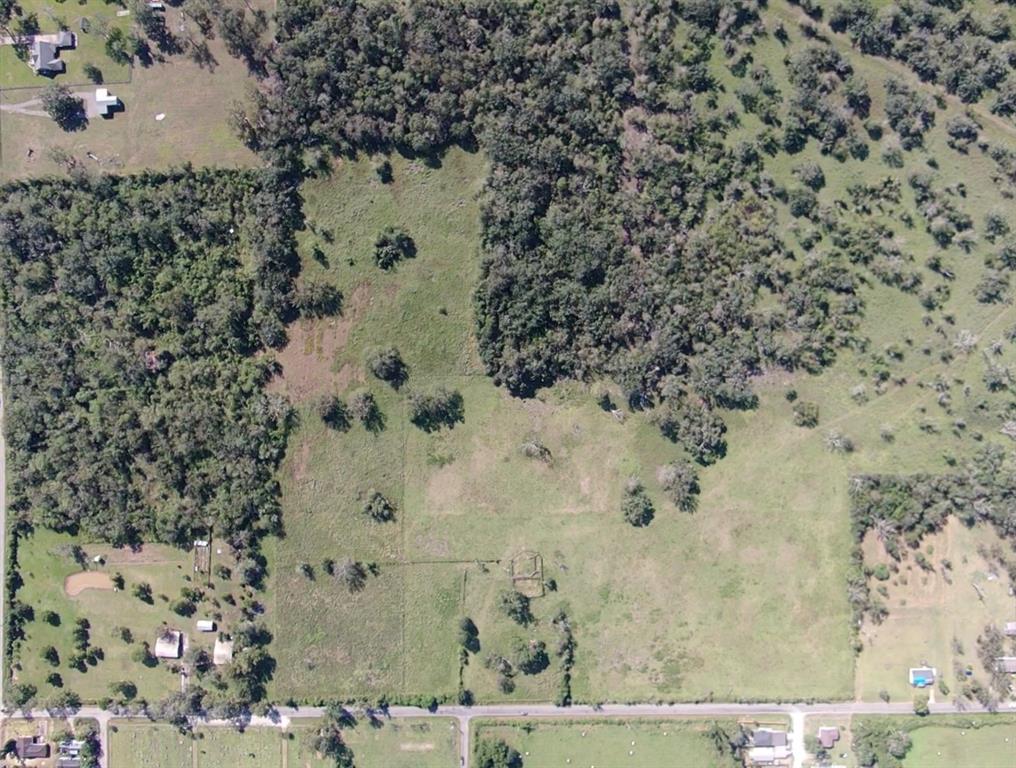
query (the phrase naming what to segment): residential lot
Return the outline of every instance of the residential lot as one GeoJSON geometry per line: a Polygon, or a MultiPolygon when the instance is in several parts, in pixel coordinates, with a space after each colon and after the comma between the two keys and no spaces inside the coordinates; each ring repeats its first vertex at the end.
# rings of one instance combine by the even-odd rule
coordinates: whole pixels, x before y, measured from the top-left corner
{"type": "MultiPolygon", "coordinates": [[[[34,611],[34,620],[28,623],[17,659],[15,682],[35,685],[41,702],[67,689],[76,693],[86,701],[97,701],[113,694],[110,685],[124,680],[135,685],[137,696],[152,701],[180,688],[180,676],[172,670],[177,662],[168,659],[139,661],[137,654],[145,642],[154,655],[158,638],[164,626],[184,633],[185,648],[203,649],[210,655],[219,630],[227,630],[239,620],[238,609],[227,602],[226,595],[241,596],[236,584],[208,572],[196,573],[192,552],[161,545],[147,545],[138,551],[118,550],[102,544],[84,544],[78,553],[73,547],[80,542],[70,536],[40,529],[20,543],[19,560],[24,585],[18,594],[34,611]],[[197,602],[191,615],[182,615],[172,610],[185,588],[202,591],[206,598],[197,602]],[[82,652],[75,637],[79,620],[87,621],[88,645],[82,652]],[[198,632],[196,621],[215,618],[217,632],[198,632]],[[151,602],[145,602],[134,594],[135,588],[145,583],[151,588],[151,602]],[[42,658],[46,647],[56,649],[56,658],[42,658]],[[124,589],[113,586],[117,574],[123,578],[124,589]],[[54,685],[49,676],[57,674],[61,685],[54,685]],[[73,660],[79,653],[84,656],[78,667],[73,660]]],[[[215,546],[214,564],[228,567],[233,565],[223,546],[215,546]]]]}
{"type": "MultiPolygon", "coordinates": [[[[38,15],[43,31],[56,30],[52,16],[63,17],[78,36],[79,48],[61,53],[68,66],[67,73],[56,76],[55,82],[68,84],[73,92],[88,94],[96,89],[80,71],[86,61],[94,63],[102,70],[107,88],[121,100],[124,109],[108,119],[92,118],[83,130],[66,133],[47,117],[0,109],[0,181],[62,171],[74,166],[89,171],[136,172],[146,168],[165,169],[183,163],[232,167],[254,165],[255,158],[234,135],[227,122],[231,103],[243,98],[250,79],[243,63],[228,55],[220,39],[207,40],[211,61],[200,66],[185,55],[156,56],[148,66],[137,62],[132,70],[112,63],[103,50],[103,36],[98,32],[82,33],[79,18],[110,18],[109,25],[127,28],[131,19],[114,15],[119,7],[97,0],[59,4],[46,0],[22,2],[23,7],[39,7],[38,15]]],[[[12,46],[0,46],[0,104],[9,108],[38,97],[49,79],[34,75],[28,66],[15,58],[12,46]]],[[[180,30],[179,12],[171,7],[167,10],[167,24],[171,30],[180,30]]],[[[93,22],[92,30],[106,28],[93,22]]]]}

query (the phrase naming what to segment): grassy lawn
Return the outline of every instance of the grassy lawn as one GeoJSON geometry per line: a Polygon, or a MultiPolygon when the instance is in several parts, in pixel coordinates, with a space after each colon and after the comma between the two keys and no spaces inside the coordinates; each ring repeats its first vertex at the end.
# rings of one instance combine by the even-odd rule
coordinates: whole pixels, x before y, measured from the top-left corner
{"type": "MultiPolygon", "coordinates": [[[[719,755],[706,733],[713,721],[656,720],[633,720],[629,721],[544,721],[524,723],[514,722],[490,723],[482,721],[475,726],[474,743],[484,738],[501,738],[521,753],[525,768],[557,768],[561,766],[601,766],[605,768],[618,768],[622,766],[672,766],[676,768],[724,768],[730,765],[730,758],[719,755]]],[[[736,728],[735,721],[719,721],[730,730],[736,728]]]]}
{"type": "MultiPolygon", "coordinates": [[[[260,768],[327,768],[335,763],[321,758],[313,751],[313,727],[304,725],[296,726],[290,731],[273,728],[249,728],[241,732],[228,728],[198,728],[194,736],[182,735],[172,726],[148,723],[113,722],[110,729],[109,760],[113,768],[260,768]]],[[[365,722],[343,732],[344,739],[353,752],[357,768],[455,768],[458,764],[458,737],[455,722],[450,719],[405,720],[386,722],[375,728],[365,722]]]]}
{"type": "MultiPolygon", "coordinates": [[[[65,71],[54,78],[55,82],[76,86],[83,85],[87,87],[91,82],[84,73],[85,64],[93,64],[102,70],[104,82],[113,83],[127,80],[130,75],[128,66],[116,63],[105,53],[105,35],[111,28],[118,27],[127,32],[132,24],[130,18],[116,16],[121,6],[100,0],[76,0],[70,3],[51,0],[18,0],[24,14],[35,14],[41,34],[54,33],[64,28],[76,35],[77,43],[75,49],[61,49],[59,57],[65,63],[65,71]]],[[[41,87],[51,81],[46,77],[36,75],[25,60],[18,59],[13,46],[4,45],[0,47],[0,90],[15,87],[41,87]]]]}
{"type": "MultiPolygon", "coordinates": [[[[238,618],[237,610],[220,599],[236,586],[214,577],[196,614],[189,618],[173,613],[168,606],[185,586],[202,586],[203,579],[194,574],[192,553],[165,546],[148,545],[138,552],[113,549],[105,545],[84,545],[89,573],[120,574],[125,578],[125,592],[92,587],[72,596],[66,589],[67,578],[83,571],[68,552],[75,540],[70,536],[40,530],[19,545],[19,562],[24,583],[18,598],[34,608],[35,620],[26,624],[26,636],[18,653],[16,679],[36,686],[41,700],[58,692],[46,679],[54,671],[62,677],[63,687],[79,694],[85,701],[95,701],[108,695],[111,682],[126,680],[136,684],[139,696],[153,701],[179,688],[179,678],[164,661],[149,667],[133,660],[132,653],[141,641],[147,641],[153,650],[161,624],[184,631],[189,645],[211,651],[217,633],[198,633],[195,620],[218,615],[219,629],[227,631],[234,618],[238,618]],[[102,657],[94,665],[86,664],[84,673],[67,664],[74,651],[72,632],[78,618],[86,618],[90,624],[90,646],[102,649],[102,657]],[[131,594],[134,585],[143,582],[151,585],[154,604],[148,605],[131,594]],[[41,657],[41,650],[50,645],[57,649],[60,663],[55,667],[41,657]],[[133,643],[126,643],[113,628],[126,626],[133,636],[133,643]],[[55,611],[60,622],[55,626],[42,619],[45,611],[55,611]],[[97,566],[90,558],[102,554],[106,563],[97,566]]],[[[227,554],[213,554],[213,563],[231,564],[227,554]]]]}
{"type": "MultiPolygon", "coordinates": [[[[230,57],[219,38],[207,42],[215,63],[201,68],[184,54],[156,60],[149,66],[135,65],[128,84],[110,85],[110,90],[121,99],[125,109],[110,119],[92,118],[84,130],[67,134],[48,118],[0,111],[0,181],[66,170],[67,164],[60,154],[72,158],[80,168],[113,172],[135,172],[150,168],[165,169],[188,161],[196,165],[245,166],[256,164],[256,157],[235,137],[228,123],[231,102],[242,99],[251,80],[243,63],[230,57]],[[154,118],[159,114],[166,116],[160,122],[154,118]]],[[[0,73],[27,73],[28,85],[45,86],[44,78],[34,76],[25,64],[18,61],[6,65],[13,52],[10,46],[0,46],[0,73]]],[[[69,74],[59,76],[56,81],[87,85],[73,90],[85,91],[90,89],[84,76],[75,76],[75,68],[83,65],[79,51],[65,51],[62,57],[68,62],[69,74]]],[[[0,102],[14,104],[38,97],[40,90],[4,90],[0,81],[0,102]]],[[[127,79],[126,69],[120,73],[102,52],[103,61],[97,61],[107,81],[127,79]]],[[[85,8],[100,9],[102,14],[113,15],[117,7],[98,0],[89,0],[85,8]]],[[[75,2],[56,7],[77,18],[82,7],[75,2]]],[[[173,30],[178,22],[178,10],[168,6],[167,23],[173,30]]],[[[82,50],[99,36],[79,34],[82,50]]],[[[71,25],[72,31],[81,32],[75,23],[71,25]]],[[[45,19],[40,13],[40,22],[45,28],[45,19]]]]}
{"type": "Polygon", "coordinates": [[[192,748],[193,742],[190,736],[181,733],[173,726],[144,723],[140,724],[122,722],[111,724],[109,731],[109,764],[129,768],[144,766],[148,768],[193,768],[192,748]]]}

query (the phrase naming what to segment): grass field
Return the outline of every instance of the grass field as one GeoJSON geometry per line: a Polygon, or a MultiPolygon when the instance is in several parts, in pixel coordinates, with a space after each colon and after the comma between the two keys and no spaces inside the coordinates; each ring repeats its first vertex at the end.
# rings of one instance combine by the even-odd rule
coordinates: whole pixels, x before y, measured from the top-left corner
{"type": "Polygon", "coordinates": [[[979,728],[973,729],[927,726],[911,732],[913,745],[904,762],[906,768],[1011,768],[1016,762],[1016,725],[1011,718],[1001,723],[993,724],[989,721],[979,728]]]}
{"type": "MultiPolygon", "coordinates": [[[[148,723],[114,722],[110,730],[109,763],[112,768],[327,768],[335,764],[318,756],[312,748],[313,730],[310,726],[298,726],[289,731],[272,728],[249,728],[241,732],[226,728],[199,728],[193,736],[181,734],[171,726],[148,723]]],[[[346,743],[352,749],[357,768],[455,768],[457,764],[457,734],[454,721],[441,719],[410,720],[386,723],[376,728],[364,723],[343,732],[346,743]]]]}
{"type": "MultiPolygon", "coordinates": [[[[243,99],[251,81],[244,65],[227,54],[220,39],[207,41],[214,63],[202,68],[184,54],[156,60],[149,66],[135,65],[128,84],[109,85],[110,90],[121,99],[125,109],[110,119],[92,118],[85,129],[67,134],[48,118],[0,110],[0,181],[67,170],[67,163],[54,149],[88,171],[135,172],[148,168],[164,169],[183,163],[231,167],[253,165],[257,159],[235,136],[227,123],[231,103],[243,99]],[[160,122],[154,118],[159,114],[166,116],[160,122]]],[[[75,50],[63,53],[70,70],[57,81],[85,85],[71,90],[86,91],[95,87],[76,74],[83,60],[75,50]]],[[[0,72],[28,72],[29,85],[45,86],[44,78],[35,77],[21,61],[5,67],[8,58],[13,58],[11,46],[0,46],[0,72]]],[[[16,104],[38,97],[40,89],[5,89],[0,81],[0,104],[16,104]]],[[[118,72],[108,59],[100,64],[107,82],[127,79],[127,71],[118,72]]],[[[89,0],[85,7],[111,16],[117,7],[98,0],[89,0]]],[[[178,28],[178,11],[170,6],[166,20],[172,30],[178,28]]],[[[77,2],[55,6],[65,13],[83,14],[77,2]]],[[[79,34],[83,49],[96,35],[79,34]]]]}
{"type": "MultiPolygon", "coordinates": [[[[597,408],[586,385],[561,385],[528,402],[511,398],[477,373],[470,302],[476,267],[475,200],[483,170],[481,158],[454,152],[435,170],[395,158],[395,182],[383,187],[366,163],[341,163],[331,178],[306,185],[305,279],[334,281],[346,295],[342,318],[294,326],[277,388],[304,405],[321,393],[367,388],[377,397],[388,426],[376,436],[356,426],[346,434],[327,431],[306,404],[283,471],[286,537],[274,545],[276,694],[308,699],[339,692],[453,695],[457,683],[454,639],[456,619],[465,612],[479,624],[482,650],[465,671],[466,686],[485,699],[501,696],[482,661],[490,652],[507,653],[515,640],[540,639],[553,649],[556,635],[548,620],[563,606],[578,627],[579,659],[572,686],[580,699],[721,696],[848,696],[851,689],[849,638],[841,587],[849,544],[846,522],[846,467],[791,425],[781,386],[762,386],[763,407],[751,414],[730,414],[731,455],[704,474],[705,492],[697,515],[680,514],[663,499],[655,482],[656,467],[681,455],[640,415],[622,424],[597,408]],[[523,631],[496,609],[497,596],[511,584],[504,569],[521,548],[539,552],[559,590],[533,602],[539,624],[523,631]],[[441,385],[457,388],[465,400],[465,423],[429,436],[406,422],[404,392],[441,385]],[[306,580],[296,566],[346,556],[378,563],[380,575],[351,597],[329,579],[306,580]],[[403,225],[418,244],[419,255],[390,274],[379,271],[370,259],[373,237],[388,224],[403,225]],[[642,475],[660,512],[651,529],[639,532],[623,523],[617,510],[624,481],[632,473],[642,475]],[[411,369],[408,384],[398,394],[371,377],[362,364],[366,349],[395,343],[411,369]],[[375,487],[397,503],[397,522],[381,526],[365,522],[360,509],[366,490],[375,487]],[[794,451],[792,461],[760,466],[754,458],[772,446],[774,436],[794,451]],[[522,457],[519,446],[532,437],[546,444],[554,459],[547,465],[522,457]],[[772,562],[800,562],[793,575],[771,567],[772,562]],[[757,666],[773,670],[765,681],[745,673],[757,666]]],[[[538,676],[517,676],[514,699],[547,700],[558,688],[554,666],[538,676]]]]}
{"type": "MultiPolygon", "coordinates": [[[[713,721],[660,720],[656,721],[575,721],[563,722],[543,721],[526,723],[510,722],[499,723],[482,721],[474,726],[473,744],[484,738],[501,738],[520,752],[525,768],[557,768],[568,765],[606,768],[668,766],[675,768],[725,768],[730,765],[730,756],[720,756],[706,734],[713,721]]],[[[731,732],[737,727],[735,721],[718,721],[731,732]]]]}
{"type": "MultiPolygon", "coordinates": [[[[203,586],[193,570],[192,553],[153,544],[136,553],[100,545],[84,545],[90,573],[113,574],[119,572],[125,578],[125,591],[115,592],[110,589],[87,589],[75,595],[68,594],[64,582],[83,568],[67,552],[75,540],[69,536],[41,530],[20,542],[19,563],[24,584],[18,594],[20,600],[33,607],[35,619],[26,625],[26,637],[19,647],[17,681],[35,685],[42,700],[58,692],[45,680],[53,671],[61,675],[64,689],[73,691],[87,701],[96,701],[108,695],[111,682],[126,680],[136,684],[139,696],[153,701],[179,688],[179,679],[164,662],[148,667],[133,660],[131,654],[142,640],[154,648],[159,628],[163,623],[186,632],[189,645],[211,651],[217,633],[198,633],[194,621],[219,614],[219,628],[227,631],[238,610],[219,600],[236,587],[213,576],[206,602],[201,603],[196,614],[188,618],[173,613],[168,606],[185,586],[203,586]],[[72,632],[78,618],[89,620],[90,646],[102,648],[102,658],[95,664],[86,664],[84,673],[67,664],[74,651],[72,632]],[[154,600],[150,606],[132,595],[131,588],[142,581],[151,585],[154,600]],[[50,645],[57,649],[60,663],[55,667],[41,657],[42,649],[50,645]],[[129,644],[113,631],[115,627],[128,627],[134,640],[129,644]],[[45,611],[54,611],[60,619],[56,627],[43,619],[45,611]],[[101,567],[89,561],[98,554],[106,561],[101,567]]],[[[215,563],[231,565],[227,554],[213,556],[215,563]]]]}

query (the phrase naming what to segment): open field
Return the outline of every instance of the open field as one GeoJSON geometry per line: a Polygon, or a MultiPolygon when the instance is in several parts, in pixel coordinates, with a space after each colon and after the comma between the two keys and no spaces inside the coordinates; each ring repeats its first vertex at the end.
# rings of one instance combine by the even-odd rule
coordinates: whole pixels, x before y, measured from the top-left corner
{"type": "MultiPolygon", "coordinates": [[[[121,99],[125,109],[109,119],[93,118],[84,130],[67,134],[48,118],[0,110],[0,181],[27,176],[35,176],[66,169],[68,156],[84,169],[114,172],[136,172],[147,168],[165,169],[188,161],[196,165],[243,166],[255,164],[257,158],[235,137],[227,122],[231,102],[243,99],[250,80],[244,64],[230,56],[219,39],[207,41],[215,64],[203,68],[181,53],[146,66],[136,64],[127,84],[115,83],[108,88],[121,99]],[[161,122],[154,119],[158,113],[166,116],[161,122]]],[[[65,51],[62,57],[68,61],[69,72],[56,80],[73,84],[72,90],[85,91],[95,87],[82,76],[74,75],[83,60],[79,51],[65,51]]],[[[0,104],[17,104],[39,96],[40,89],[5,89],[0,82],[0,104]]],[[[45,80],[32,74],[26,65],[15,60],[11,68],[2,64],[14,55],[10,46],[0,46],[0,72],[25,70],[33,85],[42,86],[45,80]]],[[[127,80],[127,70],[118,73],[103,51],[100,66],[107,82],[127,80]]],[[[86,7],[100,9],[103,14],[112,15],[116,6],[90,0],[86,7]]],[[[178,11],[170,6],[166,20],[172,30],[178,28],[178,11]]],[[[55,6],[65,13],[82,14],[77,3],[55,6]]],[[[84,48],[98,35],[78,34],[84,48]]],[[[45,20],[40,13],[40,23],[45,27],[45,20]]]]}
{"type": "MultiPolygon", "coordinates": [[[[386,721],[375,728],[362,720],[356,728],[343,731],[343,738],[352,751],[357,768],[455,768],[459,765],[457,725],[453,719],[400,719],[396,721],[386,721]]],[[[288,742],[288,768],[329,768],[333,764],[317,758],[311,745],[313,730],[306,727],[293,728],[293,739],[288,742]]]]}
{"type": "MultiPolygon", "coordinates": [[[[278,388],[300,403],[327,391],[345,394],[363,386],[376,395],[387,425],[377,436],[356,425],[347,434],[327,430],[307,407],[283,471],[286,537],[274,545],[276,694],[310,698],[341,692],[454,695],[456,679],[454,627],[462,612],[477,621],[482,649],[465,670],[466,685],[483,698],[499,698],[494,676],[481,662],[491,653],[506,654],[516,640],[540,639],[552,650],[557,638],[549,619],[563,606],[575,624],[579,651],[572,687],[578,699],[706,696],[849,695],[851,687],[847,616],[841,588],[848,548],[845,463],[821,450],[817,434],[803,446],[779,387],[762,387],[763,407],[750,414],[731,414],[731,454],[704,474],[704,495],[696,515],[679,514],[658,492],[656,467],[681,455],[641,414],[621,423],[597,408],[587,386],[562,385],[530,401],[512,399],[479,375],[472,340],[470,303],[477,237],[469,219],[482,168],[478,158],[452,152],[438,171],[396,158],[393,185],[378,184],[367,163],[341,163],[331,178],[307,185],[306,279],[335,281],[347,297],[341,319],[301,324],[292,331],[278,388]],[[496,597],[511,584],[505,570],[511,557],[522,548],[537,551],[559,588],[532,603],[539,624],[524,631],[499,614],[496,597]],[[465,401],[465,423],[428,436],[408,423],[402,409],[406,392],[440,385],[458,388],[465,401]],[[379,573],[361,593],[348,597],[331,579],[299,576],[297,566],[347,556],[379,564],[379,573]],[[383,225],[401,224],[417,241],[419,254],[390,274],[378,271],[369,258],[373,238],[383,225]],[[659,512],[652,528],[642,532],[624,524],[617,510],[623,484],[631,473],[643,476],[659,512]],[[391,343],[398,345],[411,371],[404,390],[393,392],[363,369],[365,350],[391,343]],[[398,508],[395,524],[369,524],[359,511],[366,490],[380,489],[398,508]],[[792,461],[761,466],[754,459],[773,442],[774,433],[796,453],[792,461]],[[537,438],[554,457],[547,465],[521,456],[520,445],[537,438]],[[797,577],[771,567],[772,562],[801,562],[797,577]],[[772,669],[772,679],[754,681],[747,669],[772,669]]],[[[515,699],[552,699],[559,683],[556,664],[540,675],[516,677],[515,699]]]]}
{"type": "MultiPolygon", "coordinates": [[[[241,732],[228,728],[199,728],[193,736],[183,735],[170,726],[149,723],[113,722],[110,731],[110,767],[118,768],[327,768],[335,763],[318,757],[312,748],[313,730],[310,726],[299,726],[287,731],[271,728],[249,728],[241,732]]],[[[375,728],[365,722],[344,731],[344,739],[354,754],[358,768],[455,768],[457,764],[457,735],[453,720],[431,719],[418,721],[410,719],[384,723],[375,728]]]]}
{"type": "MultiPolygon", "coordinates": [[[[581,721],[497,722],[480,721],[474,725],[473,744],[485,738],[501,738],[519,751],[526,768],[556,768],[567,765],[618,768],[622,766],[672,766],[676,768],[724,768],[730,764],[730,758],[719,755],[705,732],[715,721],[665,720],[654,721],[585,722],[581,721]]],[[[716,721],[732,733],[736,728],[736,721],[716,721]]]]}
{"type": "MultiPolygon", "coordinates": [[[[213,575],[210,587],[206,587],[207,579],[193,572],[193,553],[161,545],[147,545],[140,551],[116,550],[102,544],[84,545],[84,554],[77,563],[70,549],[77,542],[69,536],[41,530],[20,542],[19,563],[24,583],[18,598],[34,609],[34,620],[26,625],[26,639],[21,643],[15,680],[35,685],[42,701],[60,691],[46,680],[55,671],[62,679],[63,689],[73,691],[87,701],[96,701],[110,695],[109,684],[126,680],[136,684],[139,696],[153,701],[179,688],[179,678],[164,661],[147,666],[131,658],[143,640],[153,649],[162,624],[185,631],[188,647],[201,647],[210,653],[217,633],[198,633],[194,621],[216,615],[220,629],[227,629],[238,616],[238,610],[220,599],[237,587],[213,575]],[[69,666],[75,650],[72,634],[77,620],[83,618],[89,622],[89,647],[101,649],[101,658],[87,660],[82,671],[69,666]],[[176,614],[169,607],[184,587],[204,588],[208,596],[191,618],[176,614]],[[104,576],[109,588],[87,588],[72,597],[66,587],[83,577],[104,576]],[[132,594],[133,587],[142,582],[151,585],[154,602],[146,604],[132,594]],[[50,645],[56,649],[59,662],[55,665],[41,657],[42,650],[50,645]],[[110,578],[119,572],[125,580],[125,591],[113,591],[110,578]],[[128,628],[133,642],[124,642],[119,628],[128,628]],[[49,610],[56,614],[55,625],[44,618],[49,610]],[[101,555],[105,562],[99,566],[90,559],[101,555]]],[[[213,555],[213,564],[232,565],[227,553],[213,555]]]]}
{"type": "Polygon", "coordinates": [[[937,727],[933,725],[917,729],[911,733],[913,745],[904,762],[908,768],[1009,768],[1016,763],[1016,725],[1010,717],[1005,722],[994,724],[989,720],[979,728],[967,729],[956,727],[937,727]]]}

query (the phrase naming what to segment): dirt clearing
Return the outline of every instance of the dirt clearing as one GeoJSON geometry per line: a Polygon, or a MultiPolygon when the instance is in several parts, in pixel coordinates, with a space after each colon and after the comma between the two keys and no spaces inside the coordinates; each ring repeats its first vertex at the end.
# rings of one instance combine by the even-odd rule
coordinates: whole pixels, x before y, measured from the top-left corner
{"type": "Polygon", "coordinates": [[[76,596],[88,589],[113,590],[113,583],[111,579],[106,573],[94,571],[87,571],[73,574],[67,577],[64,582],[64,591],[69,596],[76,596]]]}

